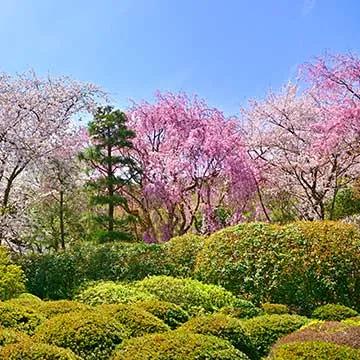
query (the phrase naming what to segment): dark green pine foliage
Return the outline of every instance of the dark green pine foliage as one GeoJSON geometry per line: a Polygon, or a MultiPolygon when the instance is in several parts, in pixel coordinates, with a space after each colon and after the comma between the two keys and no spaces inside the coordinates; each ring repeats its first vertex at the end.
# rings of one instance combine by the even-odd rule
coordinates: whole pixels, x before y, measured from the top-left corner
{"type": "Polygon", "coordinates": [[[95,216],[96,222],[100,225],[100,229],[96,234],[97,240],[101,242],[120,240],[126,241],[131,239],[131,235],[128,230],[130,223],[135,220],[128,215],[116,216],[116,208],[120,207],[126,210],[127,206],[127,200],[118,192],[121,188],[130,184],[139,172],[134,161],[127,154],[132,147],[132,140],[135,136],[134,132],[126,127],[126,123],[127,119],[125,114],[119,110],[115,110],[109,106],[98,108],[93,120],[88,124],[88,129],[92,144],[86,151],[81,154],[81,158],[86,161],[92,174],[93,179],[88,182],[88,186],[91,192],[91,201],[95,206],[99,206],[103,211],[95,216]]]}

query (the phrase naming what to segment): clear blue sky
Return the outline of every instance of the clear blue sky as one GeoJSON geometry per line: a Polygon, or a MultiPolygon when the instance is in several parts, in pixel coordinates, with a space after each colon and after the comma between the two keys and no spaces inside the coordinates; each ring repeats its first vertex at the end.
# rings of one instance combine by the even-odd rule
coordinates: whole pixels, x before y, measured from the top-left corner
{"type": "Polygon", "coordinates": [[[277,88],[291,77],[298,65],[327,50],[339,52],[360,52],[360,0],[60,0],[0,0],[0,70],[11,73],[20,72],[30,68],[41,74],[68,75],[77,79],[96,83],[108,90],[119,105],[126,105],[129,98],[150,100],[156,89],[196,93],[208,100],[211,105],[219,107],[229,114],[236,113],[238,109],[248,98],[262,96],[269,87],[277,88]]]}

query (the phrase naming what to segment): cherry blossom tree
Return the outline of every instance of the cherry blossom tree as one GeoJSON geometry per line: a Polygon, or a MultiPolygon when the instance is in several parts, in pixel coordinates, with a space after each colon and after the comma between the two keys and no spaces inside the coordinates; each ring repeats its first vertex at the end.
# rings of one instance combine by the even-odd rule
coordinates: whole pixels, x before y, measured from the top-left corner
{"type": "Polygon", "coordinates": [[[331,219],[334,208],[336,196],[339,190],[355,179],[359,175],[360,167],[360,154],[351,136],[337,136],[336,141],[331,140],[325,147],[322,141],[328,134],[327,125],[329,118],[329,109],[324,106],[325,98],[315,97],[313,93],[308,91],[300,92],[297,86],[288,83],[279,94],[271,93],[262,101],[252,101],[247,109],[242,110],[243,117],[245,124],[246,139],[250,155],[257,164],[266,180],[266,185],[263,191],[273,197],[286,193],[300,219],[322,219],[326,217],[327,204],[329,204],[328,215],[331,219]]]}
{"type": "Polygon", "coordinates": [[[175,235],[183,234],[190,230],[207,233],[225,225],[241,221],[255,190],[254,178],[256,174],[251,166],[236,119],[227,118],[217,109],[211,108],[202,100],[196,97],[190,98],[184,94],[158,93],[155,103],[142,102],[134,103],[128,114],[130,127],[135,131],[136,136],[133,142],[132,157],[141,170],[140,180],[120,189],[128,200],[125,210],[139,219],[140,227],[139,234],[148,242],[165,241],[175,235]],[[219,211],[226,209],[227,215],[225,224],[220,222],[219,211]]]}
{"type": "Polygon", "coordinates": [[[53,78],[41,79],[31,72],[14,77],[4,74],[0,75],[0,243],[10,236],[15,228],[19,228],[19,222],[21,222],[21,211],[26,207],[27,197],[23,190],[28,184],[31,179],[28,175],[28,170],[42,161],[54,151],[64,146],[64,142],[67,138],[72,119],[79,114],[91,111],[95,108],[98,97],[104,95],[95,85],[79,83],[68,78],[53,78]]]}

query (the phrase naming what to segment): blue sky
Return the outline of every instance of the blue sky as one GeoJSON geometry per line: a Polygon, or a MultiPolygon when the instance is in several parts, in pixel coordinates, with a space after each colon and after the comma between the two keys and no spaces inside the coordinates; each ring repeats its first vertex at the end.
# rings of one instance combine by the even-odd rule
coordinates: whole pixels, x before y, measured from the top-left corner
{"type": "Polygon", "coordinates": [[[108,90],[118,106],[127,106],[129,98],[150,100],[157,89],[175,91],[182,90],[191,94],[196,93],[229,114],[234,114],[249,98],[260,97],[271,87],[276,89],[293,76],[298,65],[326,51],[343,52],[360,50],[360,1],[355,0],[72,0],[0,0],[0,70],[11,73],[21,72],[30,68],[41,74],[68,75],[77,79],[96,83],[108,90]]]}

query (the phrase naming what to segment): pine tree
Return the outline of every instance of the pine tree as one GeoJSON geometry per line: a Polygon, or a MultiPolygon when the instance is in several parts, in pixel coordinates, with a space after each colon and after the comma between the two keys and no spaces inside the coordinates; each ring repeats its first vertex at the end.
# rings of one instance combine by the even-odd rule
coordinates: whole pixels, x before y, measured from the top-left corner
{"type": "Polygon", "coordinates": [[[93,204],[107,210],[106,213],[94,217],[100,226],[100,230],[96,237],[102,242],[106,241],[121,240],[128,240],[132,237],[127,230],[129,223],[133,220],[130,216],[117,217],[115,211],[118,206],[126,207],[126,199],[117,191],[122,187],[128,185],[137,176],[138,172],[134,161],[127,154],[132,147],[132,140],[136,134],[126,126],[126,114],[109,106],[99,108],[93,119],[88,126],[88,130],[92,145],[81,154],[81,158],[87,162],[93,179],[88,182],[88,187],[92,190],[91,201],[93,204]]]}

